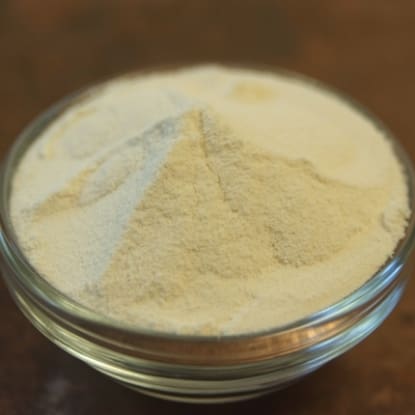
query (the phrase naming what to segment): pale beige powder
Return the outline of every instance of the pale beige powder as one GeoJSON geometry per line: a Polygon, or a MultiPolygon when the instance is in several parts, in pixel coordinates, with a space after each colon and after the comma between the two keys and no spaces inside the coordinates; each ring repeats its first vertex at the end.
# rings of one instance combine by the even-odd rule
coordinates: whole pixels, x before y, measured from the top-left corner
{"type": "Polygon", "coordinates": [[[137,326],[170,332],[217,334],[250,332],[288,323],[334,303],[362,285],[390,256],[404,233],[409,212],[406,183],[400,165],[384,135],[372,123],[334,96],[304,82],[277,75],[217,67],[200,67],[191,69],[113,81],[65,113],[42,135],[26,154],[15,177],[11,204],[13,221],[22,246],[33,265],[54,285],[78,301],[109,316],[137,326]]]}

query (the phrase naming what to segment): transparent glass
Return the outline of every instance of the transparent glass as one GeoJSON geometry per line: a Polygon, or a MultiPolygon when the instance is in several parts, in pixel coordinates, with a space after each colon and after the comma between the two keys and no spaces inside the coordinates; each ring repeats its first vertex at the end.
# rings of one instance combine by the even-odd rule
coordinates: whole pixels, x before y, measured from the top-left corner
{"type": "MultiPolygon", "coordinates": [[[[10,221],[9,202],[13,174],[23,153],[48,125],[67,108],[90,93],[98,86],[77,93],[63,100],[45,112],[26,128],[17,140],[3,164],[0,179],[0,248],[2,274],[15,301],[27,318],[45,335],[63,349],[126,386],[150,395],[177,401],[214,403],[247,399],[282,388],[315,370],[359,343],[381,324],[398,303],[412,269],[413,261],[411,254],[414,246],[414,215],[412,214],[406,234],[390,260],[360,288],[339,302],[307,318],[289,325],[257,333],[234,336],[211,337],[168,335],[125,325],[84,307],[57,290],[34,270],[19,247],[10,221]]],[[[386,132],[406,172],[412,209],[414,205],[414,173],[409,158],[382,124],[355,103],[315,81],[308,79],[312,83],[346,101],[386,132]]],[[[289,72],[288,76],[304,79],[304,77],[289,72]]]]}

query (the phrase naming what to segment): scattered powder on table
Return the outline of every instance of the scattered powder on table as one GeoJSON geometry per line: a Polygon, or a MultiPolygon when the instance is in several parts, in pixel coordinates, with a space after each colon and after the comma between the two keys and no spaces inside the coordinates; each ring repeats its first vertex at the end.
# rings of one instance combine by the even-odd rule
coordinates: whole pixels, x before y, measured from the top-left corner
{"type": "Polygon", "coordinates": [[[253,71],[204,66],[150,75],[121,78],[94,89],[56,119],[26,152],[15,176],[11,201],[12,220],[22,248],[34,267],[52,284],[77,301],[112,318],[140,327],[167,332],[219,335],[252,332],[293,322],[340,300],[366,282],[387,260],[404,234],[410,212],[405,175],[386,135],[370,121],[336,96],[312,84],[285,76],[253,71]]]}

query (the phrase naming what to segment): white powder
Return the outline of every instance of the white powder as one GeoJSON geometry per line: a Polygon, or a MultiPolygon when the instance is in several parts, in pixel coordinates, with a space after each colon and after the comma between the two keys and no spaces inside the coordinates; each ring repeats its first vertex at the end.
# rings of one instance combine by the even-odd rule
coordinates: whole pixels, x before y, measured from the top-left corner
{"type": "Polygon", "coordinates": [[[11,204],[13,222],[21,245],[32,264],[53,285],[76,300],[108,316],[137,326],[169,332],[218,334],[251,332],[292,322],[337,302],[367,281],[387,260],[404,234],[409,212],[407,186],[401,167],[387,139],[370,121],[333,95],[305,82],[273,74],[216,67],[198,67],[190,69],[116,80],[93,92],[58,118],[27,151],[15,176],[11,204]]]}

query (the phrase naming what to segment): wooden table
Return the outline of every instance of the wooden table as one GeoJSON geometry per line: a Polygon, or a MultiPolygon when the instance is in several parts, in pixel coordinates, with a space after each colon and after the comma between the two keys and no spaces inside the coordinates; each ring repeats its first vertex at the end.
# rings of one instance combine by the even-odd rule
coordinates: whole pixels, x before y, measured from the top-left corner
{"type": "MultiPolygon", "coordinates": [[[[3,156],[16,135],[33,117],[60,97],[91,82],[128,70],[173,62],[220,61],[253,62],[285,67],[305,73],[340,88],[370,108],[390,126],[412,156],[415,156],[415,2],[410,0],[306,0],[269,1],[261,0],[0,0],[0,152],[3,156]]],[[[100,414],[238,414],[247,413],[290,415],[415,415],[415,279],[398,308],[380,329],[361,345],[296,385],[277,394],[245,403],[212,407],[187,406],[150,399],[122,388],[60,350],[45,339],[26,321],[12,302],[4,286],[0,283],[0,415],[31,414],[39,415],[100,414]]]]}

